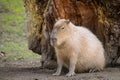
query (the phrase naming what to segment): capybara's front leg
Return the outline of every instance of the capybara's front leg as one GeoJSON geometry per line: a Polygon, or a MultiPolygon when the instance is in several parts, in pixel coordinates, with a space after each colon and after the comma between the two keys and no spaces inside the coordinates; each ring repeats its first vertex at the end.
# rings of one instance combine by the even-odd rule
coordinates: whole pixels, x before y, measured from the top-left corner
{"type": "Polygon", "coordinates": [[[72,55],[74,56],[71,56],[70,60],[69,71],[66,75],[68,77],[76,75],[75,74],[75,67],[77,60],[77,59],[76,55],[72,55]]]}
{"type": "Polygon", "coordinates": [[[57,65],[58,63],[57,71],[52,75],[57,76],[61,74],[62,66],[63,66],[63,62],[57,57],[57,65]]]}

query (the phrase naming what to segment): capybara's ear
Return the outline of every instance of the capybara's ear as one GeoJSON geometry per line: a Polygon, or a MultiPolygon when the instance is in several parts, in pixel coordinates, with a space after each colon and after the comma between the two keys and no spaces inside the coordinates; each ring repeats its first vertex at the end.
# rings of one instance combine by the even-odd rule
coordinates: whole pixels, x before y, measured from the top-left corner
{"type": "Polygon", "coordinates": [[[60,18],[60,17],[59,17],[55,19],[55,23],[56,22],[61,19],[60,18]]]}
{"type": "Polygon", "coordinates": [[[67,24],[71,23],[70,22],[70,20],[68,19],[64,22],[67,24]]]}
{"type": "Polygon", "coordinates": [[[59,19],[55,19],[55,22],[59,21],[57,20],[59,19]]]}

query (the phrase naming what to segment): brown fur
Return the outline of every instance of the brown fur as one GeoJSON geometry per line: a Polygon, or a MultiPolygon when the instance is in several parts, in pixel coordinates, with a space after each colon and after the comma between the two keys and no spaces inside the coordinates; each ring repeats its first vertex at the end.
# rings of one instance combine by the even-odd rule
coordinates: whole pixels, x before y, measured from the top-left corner
{"type": "Polygon", "coordinates": [[[69,21],[64,19],[59,19],[55,24],[53,30],[51,34],[51,45],[55,48],[57,59],[58,67],[56,73],[52,75],[60,75],[62,67],[63,66],[67,67],[69,70],[67,76],[71,76],[75,74],[74,70],[75,71],[80,72],[84,72],[90,70],[95,70],[99,71],[103,70],[104,66],[105,66],[105,62],[104,51],[103,47],[101,43],[94,34],[87,29],[83,27],[78,27],[73,24],[69,21]]]}

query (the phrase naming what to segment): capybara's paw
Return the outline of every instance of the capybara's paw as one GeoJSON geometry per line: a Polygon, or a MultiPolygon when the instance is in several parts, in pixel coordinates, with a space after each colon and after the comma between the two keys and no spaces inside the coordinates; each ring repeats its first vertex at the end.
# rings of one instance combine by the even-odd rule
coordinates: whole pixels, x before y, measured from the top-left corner
{"type": "Polygon", "coordinates": [[[98,72],[98,70],[96,69],[90,69],[89,72],[90,73],[98,72]]]}
{"type": "Polygon", "coordinates": [[[68,77],[70,77],[75,75],[75,72],[70,72],[65,75],[68,77]]]}
{"type": "Polygon", "coordinates": [[[53,74],[51,75],[57,76],[61,75],[59,74],[61,73],[56,72],[53,74]]]}

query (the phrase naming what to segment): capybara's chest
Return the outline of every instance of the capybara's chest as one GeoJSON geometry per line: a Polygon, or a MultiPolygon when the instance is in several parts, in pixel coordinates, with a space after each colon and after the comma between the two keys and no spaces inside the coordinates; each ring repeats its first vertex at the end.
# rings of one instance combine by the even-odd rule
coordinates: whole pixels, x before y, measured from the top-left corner
{"type": "Polygon", "coordinates": [[[71,50],[63,50],[59,51],[58,55],[61,60],[62,60],[64,64],[69,65],[70,61],[70,57],[71,58],[73,54],[71,50]]]}

